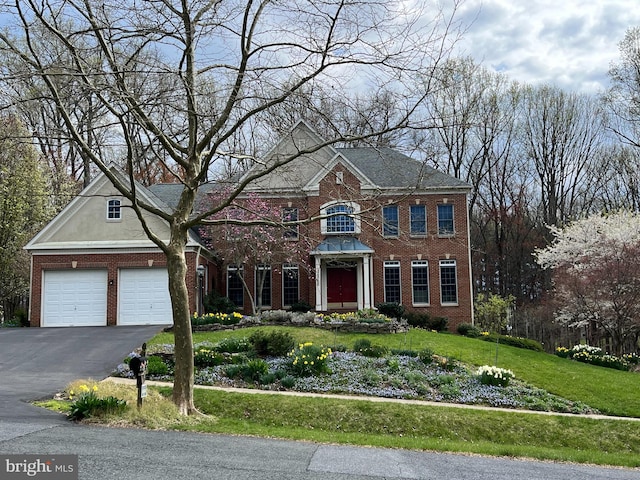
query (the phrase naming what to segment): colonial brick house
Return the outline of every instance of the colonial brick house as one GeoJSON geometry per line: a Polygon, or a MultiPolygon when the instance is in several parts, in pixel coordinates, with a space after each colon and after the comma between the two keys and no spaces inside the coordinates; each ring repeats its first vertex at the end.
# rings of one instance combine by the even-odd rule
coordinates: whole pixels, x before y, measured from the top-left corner
{"type": "MultiPolygon", "coordinates": [[[[467,197],[471,186],[389,148],[316,148],[325,142],[302,120],[245,174],[252,175],[286,155],[302,153],[290,163],[250,182],[244,193],[266,199],[280,210],[284,218],[301,221],[300,225],[287,230],[282,241],[289,245],[304,240],[310,247],[302,262],[237,266],[216,255],[215,242],[208,249],[197,234],[192,235],[187,246],[187,282],[192,312],[201,311],[203,295],[213,289],[233,300],[247,314],[252,308],[235,272],[242,268],[248,284],[254,285],[257,269],[267,276],[260,294],[263,308],[285,309],[302,299],[319,312],[348,311],[371,308],[382,302],[397,302],[412,310],[449,318],[449,330],[473,318],[467,197]]],[[[126,201],[102,173],[25,247],[32,255],[30,322],[32,326],[172,324],[165,260],[161,251],[148,239],[126,201]]],[[[137,188],[144,201],[161,209],[170,209],[180,195],[180,185],[164,184],[137,188]]],[[[149,218],[152,230],[161,238],[168,239],[168,226],[157,217],[149,218]]]]}
{"type": "Polygon", "coordinates": [[[257,195],[278,206],[286,218],[301,221],[317,218],[286,232],[283,242],[307,241],[311,246],[306,269],[295,263],[275,265],[226,265],[215,288],[249,313],[250,305],[235,272],[241,267],[249,284],[254,281],[256,268],[267,270],[267,280],[261,291],[262,305],[274,309],[286,309],[301,298],[319,312],[348,311],[371,308],[382,302],[399,302],[407,309],[448,318],[451,331],[459,323],[472,321],[472,297],[467,196],[470,191],[469,185],[389,148],[335,148],[329,145],[311,152],[324,141],[302,120],[283,138],[245,175],[252,175],[284,156],[306,151],[290,163],[249,183],[245,191],[247,195],[257,195]]]}

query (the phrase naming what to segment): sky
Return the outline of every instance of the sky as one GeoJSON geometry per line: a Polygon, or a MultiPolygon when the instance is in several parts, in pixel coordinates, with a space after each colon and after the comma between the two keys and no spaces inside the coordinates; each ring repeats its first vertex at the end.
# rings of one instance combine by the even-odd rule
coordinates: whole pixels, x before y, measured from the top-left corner
{"type": "Polygon", "coordinates": [[[608,86],[608,71],[611,63],[619,60],[619,43],[629,28],[640,26],[640,1],[636,0],[465,0],[459,12],[459,19],[469,28],[457,46],[457,54],[472,57],[475,61],[494,71],[504,72],[510,79],[535,85],[550,84],[569,91],[594,94],[605,90],[608,86]]]}

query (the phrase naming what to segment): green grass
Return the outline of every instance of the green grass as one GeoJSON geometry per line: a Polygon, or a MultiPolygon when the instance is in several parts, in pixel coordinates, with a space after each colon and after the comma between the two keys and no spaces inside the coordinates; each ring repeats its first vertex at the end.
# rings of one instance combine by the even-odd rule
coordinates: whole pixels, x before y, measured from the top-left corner
{"type": "MultiPolygon", "coordinates": [[[[583,402],[605,414],[630,417],[640,417],[640,374],[622,371],[580,363],[548,354],[502,345],[498,345],[498,366],[512,370],[518,379],[557,395],[571,400],[583,402]]],[[[439,355],[451,357],[471,365],[493,365],[496,359],[496,343],[463,337],[458,335],[442,334],[412,328],[407,334],[366,335],[362,334],[344,334],[310,328],[280,327],[257,327],[265,329],[281,328],[286,329],[300,342],[310,341],[319,344],[329,345],[342,344],[350,348],[358,338],[369,338],[373,343],[391,348],[419,350],[429,348],[439,355]]],[[[194,342],[210,341],[216,342],[226,337],[248,337],[253,329],[240,329],[235,331],[201,332],[194,333],[194,342]]],[[[161,333],[147,343],[173,343],[173,334],[161,333]]]]}
{"type": "Polygon", "coordinates": [[[499,411],[370,402],[363,400],[342,400],[330,398],[310,398],[269,394],[241,394],[195,388],[195,403],[204,414],[215,416],[217,420],[204,425],[192,424],[175,427],[184,430],[215,433],[252,435],[319,442],[468,453],[534,458],[538,459],[636,467],[640,466],[640,423],[634,421],[598,420],[578,417],[556,416],[499,411]]]}
{"type": "MultiPolygon", "coordinates": [[[[119,425],[238,435],[251,435],[328,443],[468,453],[640,468],[640,422],[635,420],[601,419],[486,409],[475,409],[388,402],[373,402],[355,397],[348,400],[334,398],[229,392],[195,387],[194,403],[205,416],[179,417],[170,401],[171,389],[150,387],[150,392],[160,392],[154,403],[145,403],[141,412],[131,411],[121,418],[104,420],[119,425]]],[[[498,351],[498,365],[513,370],[518,378],[563,397],[583,402],[612,415],[640,417],[639,375],[580,363],[547,354],[500,345],[498,351]]],[[[378,335],[344,334],[309,328],[287,328],[297,341],[328,345],[342,344],[350,348],[357,339],[367,337],[375,344],[390,348],[418,350],[429,348],[439,355],[452,357],[471,365],[494,364],[497,345],[482,340],[416,330],[404,334],[378,335]]],[[[216,342],[226,337],[248,337],[251,329],[233,331],[194,333],[194,342],[216,342]]],[[[174,343],[172,334],[163,333],[153,338],[148,344],[174,343]]],[[[115,393],[105,387],[105,393],[115,393]]],[[[268,329],[286,327],[259,327],[268,329]]]]}

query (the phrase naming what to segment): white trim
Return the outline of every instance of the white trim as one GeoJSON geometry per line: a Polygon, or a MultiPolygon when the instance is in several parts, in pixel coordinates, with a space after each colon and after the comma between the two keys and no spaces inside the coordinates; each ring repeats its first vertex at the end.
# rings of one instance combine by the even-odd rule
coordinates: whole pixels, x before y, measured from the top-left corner
{"type": "Polygon", "coordinates": [[[429,276],[429,260],[411,260],[411,285],[412,305],[422,307],[431,305],[431,296],[429,276]],[[415,284],[414,279],[414,267],[426,267],[427,271],[427,286],[428,302],[416,302],[414,294],[415,292],[414,288],[415,284]]]}
{"type": "Polygon", "coordinates": [[[438,275],[440,291],[440,304],[443,306],[459,306],[459,278],[457,264],[457,260],[453,259],[440,259],[439,264],[438,275]],[[455,278],[456,300],[455,302],[443,302],[442,285],[442,266],[449,267],[453,266],[455,270],[455,278]]]}

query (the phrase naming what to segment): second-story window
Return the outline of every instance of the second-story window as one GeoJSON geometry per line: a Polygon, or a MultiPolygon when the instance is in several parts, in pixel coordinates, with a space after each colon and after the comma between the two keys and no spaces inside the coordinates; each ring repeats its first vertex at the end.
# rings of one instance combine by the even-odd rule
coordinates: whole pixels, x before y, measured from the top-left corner
{"type": "Polygon", "coordinates": [[[107,203],[107,221],[119,221],[122,219],[121,204],[121,199],[109,199],[107,203]]]}
{"type": "Polygon", "coordinates": [[[414,236],[425,236],[427,231],[426,226],[426,207],[423,205],[411,205],[410,210],[410,234],[414,236]]]}
{"type": "Polygon", "coordinates": [[[282,212],[282,220],[285,225],[285,229],[283,235],[284,238],[288,240],[297,240],[299,237],[299,225],[295,224],[287,225],[289,223],[298,221],[298,208],[292,207],[285,207],[282,212]]]}
{"type": "Polygon", "coordinates": [[[325,206],[320,210],[324,217],[321,221],[321,229],[323,234],[341,234],[360,233],[359,221],[357,215],[359,211],[358,205],[350,202],[348,203],[333,203],[325,206]]]}
{"type": "Polygon", "coordinates": [[[398,205],[388,205],[383,207],[382,211],[383,217],[383,237],[397,237],[399,234],[399,220],[398,205]]]}
{"type": "Polygon", "coordinates": [[[437,206],[438,224],[438,235],[443,236],[449,236],[454,235],[454,209],[452,204],[440,204],[437,206]]]}

